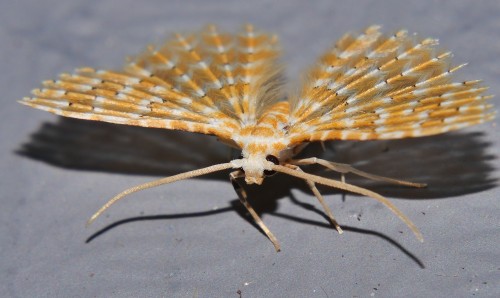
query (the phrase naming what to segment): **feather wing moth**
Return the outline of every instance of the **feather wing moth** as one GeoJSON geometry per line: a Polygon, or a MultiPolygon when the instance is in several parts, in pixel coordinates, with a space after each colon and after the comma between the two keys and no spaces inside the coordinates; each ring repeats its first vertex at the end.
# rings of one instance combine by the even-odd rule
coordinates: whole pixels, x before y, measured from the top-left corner
{"type": "Polygon", "coordinates": [[[343,176],[348,173],[379,181],[423,188],[423,183],[409,182],[368,173],[350,166],[316,158],[294,159],[295,155],[309,143],[333,140],[365,140],[396,139],[434,135],[486,122],[494,118],[495,114],[488,100],[493,96],[483,94],[487,88],[478,80],[458,82],[453,80],[453,73],[465,65],[451,65],[451,53],[438,49],[436,39],[418,39],[402,30],[392,35],[384,35],[378,26],[370,26],[361,34],[346,34],[324,53],[308,71],[298,91],[286,95],[283,85],[283,66],[279,59],[281,50],[276,36],[256,30],[252,25],[245,25],[240,32],[232,33],[222,32],[212,24],[199,31],[186,35],[175,34],[162,45],[149,47],[142,53],[130,59],[121,70],[98,70],[91,68],[80,68],[69,74],[61,74],[58,79],[43,82],[41,88],[32,91],[32,96],[24,98],[20,103],[62,116],[121,124],[170,129],[213,135],[226,144],[241,151],[241,157],[228,162],[190,171],[133,187],[118,194],[101,207],[89,220],[89,225],[113,204],[127,195],[148,188],[219,171],[232,169],[230,179],[240,200],[277,250],[281,250],[278,241],[249,203],[242,182],[260,185],[265,178],[278,172],[296,177],[305,181],[326,212],[333,227],[341,234],[342,230],[315,185],[320,184],[367,196],[383,204],[406,224],[419,240],[424,241],[422,235],[414,224],[386,198],[372,191],[347,183],[343,176]],[[340,181],[306,173],[301,167],[316,164],[343,174],[340,181]]]}

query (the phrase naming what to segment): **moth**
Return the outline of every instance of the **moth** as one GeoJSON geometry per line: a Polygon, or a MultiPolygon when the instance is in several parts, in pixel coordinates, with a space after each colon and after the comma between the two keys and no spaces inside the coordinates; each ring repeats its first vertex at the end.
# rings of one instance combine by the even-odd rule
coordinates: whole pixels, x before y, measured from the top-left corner
{"type": "Polygon", "coordinates": [[[321,56],[316,64],[307,71],[297,92],[286,92],[283,66],[280,60],[280,47],[276,36],[255,30],[252,25],[246,25],[237,33],[222,32],[213,24],[197,32],[186,34],[175,34],[163,44],[149,47],[142,53],[128,60],[123,69],[116,71],[81,68],[70,74],[61,74],[57,80],[44,81],[42,87],[32,91],[32,97],[25,97],[20,103],[62,116],[130,125],[178,130],[213,135],[226,145],[241,150],[241,157],[228,162],[186,172],[130,188],[113,197],[88,220],[89,225],[113,204],[129,194],[152,187],[232,168],[229,177],[241,202],[278,251],[280,247],[278,241],[249,203],[241,181],[251,184],[261,184],[265,178],[279,172],[299,178],[305,181],[324,209],[333,227],[341,234],[342,230],[316,186],[320,184],[370,197],[385,205],[411,229],[419,241],[423,241],[422,235],[414,224],[386,198],[370,190],[346,183],[344,175],[350,173],[374,180],[414,187],[425,187],[423,183],[408,182],[364,172],[347,164],[336,163],[314,157],[302,159],[293,158],[310,143],[334,140],[369,140],[396,139],[434,135],[489,121],[494,118],[495,113],[488,101],[492,96],[483,94],[487,88],[482,86],[479,80],[453,81],[452,74],[465,65],[452,66],[451,53],[438,48],[436,39],[421,39],[402,30],[392,35],[384,35],[378,26],[370,26],[361,34],[346,34],[321,56]],[[314,164],[341,173],[340,181],[304,172],[301,167],[314,164]]]}

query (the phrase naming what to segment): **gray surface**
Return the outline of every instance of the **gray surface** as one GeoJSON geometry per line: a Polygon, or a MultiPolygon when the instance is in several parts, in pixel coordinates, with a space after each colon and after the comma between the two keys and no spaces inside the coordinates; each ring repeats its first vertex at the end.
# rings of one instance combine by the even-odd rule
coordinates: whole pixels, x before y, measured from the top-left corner
{"type": "Polygon", "coordinates": [[[283,251],[276,254],[271,244],[246,218],[230,185],[222,175],[190,180],[133,195],[113,208],[88,229],[84,227],[85,220],[111,196],[125,188],[165,175],[223,160],[230,154],[209,138],[77,121],[60,121],[53,115],[21,106],[14,101],[26,95],[42,81],[79,66],[119,67],[124,56],[138,52],[148,43],[159,41],[170,31],[192,30],[212,21],[230,29],[248,21],[259,27],[279,34],[286,52],[284,57],[291,80],[346,30],[358,30],[373,23],[384,25],[384,30],[391,31],[404,27],[427,36],[438,37],[443,45],[454,52],[456,63],[469,62],[469,66],[459,74],[459,78],[484,79],[493,94],[500,94],[500,1],[416,1],[408,2],[354,1],[349,4],[320,0],[308,5],[305,1],[195,1],[182,4],[163,1],[101,1],[23,0],[0,3],[1,130],[0,289],[0,297],[154,297],[237,297],[240,289],[243,297],[403,297],[500,297],[499,190],[494,179],[499,176],[499,145],[498,120],[457,134],[396,142],[358,144],[344,143],[332,145],[337,160],[352,162],[375,172],[430,183],[429,189],[416,191],[403,188],[359,183],[386,194],[414,221],[424,234],[425,243],[417,242],[406,227],[384,208],[369,199],[350,195],[343,201],[338,193],[326,190],[326,197],[338,219],[347,229],[341,237],[330,229],[315,200],[299,181],[279,177],[268,181],[263,187],[251,189],[265,221],[281,242],[283,251]]]}

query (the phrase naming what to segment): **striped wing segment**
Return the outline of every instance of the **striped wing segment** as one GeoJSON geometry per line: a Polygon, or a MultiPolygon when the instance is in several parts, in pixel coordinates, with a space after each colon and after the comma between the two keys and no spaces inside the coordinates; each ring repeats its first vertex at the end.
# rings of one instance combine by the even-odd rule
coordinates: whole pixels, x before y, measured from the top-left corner
{"type": "MultiPolygon", "coordinates": [[[[23,99],[21,103],[59,115],[74,118],[140,126],[183,130],[211,134],[220,133],[229,135],[229,131],[219,131],[216,123],[210,116],[218,112],[211,110],[205,110],[202,105],[194,103],[192,99],[157,82],[152,78],[145,78],[135,75],[122,72],[115,72],[84,68],[76,70],[73,74],[62,74],[58,80],[44,81],[41,89],[32,90],[33,97],[23,99]]],[[[235,127],[234,123],[221,114],[219,121],[224,122],[227,128],[235,127]]]]}
{"type": "Polygon", "coordinates": [[[89,68],[78,69],[72,74],[63,74],[57,79],[43,82],[42,88],[33,90],[31,98],[24,98],[21,103],[59,115],[76,118],[140,126],[182,130],[215,135],[228,141],[247,122],[257,121],[259,115],[274,103],[269,90],[279,90],[275,77],[280,75],[278,62],[279,50],[276,37],[256,32],[251,25],[246,25],[243,31],[235,34],[219,33],[215,26],[208,26],[205,30],[185,36],[178,34],[159,47],[148,47],[145,52],[129,61],[121,71],[96,70],[89,68]]]}
{"type": "Polygon", "coordinates": [[[495,116],[488,101],[492,96],[482,95],[487,88],[480,86],[480,81],[453,82],[451,77],[454,72],[464,65],[451,66],[451,53],[439,51],[436,47],[438,40],[430,39],[417,40],[416,35],[408,36],[407,31],[400,31],[390,37],[381,34],[378,26],[371,26],[359,37],[348,34],[341,38],[333,48],[321,57],[319,62],[310,72],[299,95],[290,99],[291,110],[290,125],[291,144],[295,144],[308,141],[386,139],[424,136],[442,133],[491,120],[495,116]]]}

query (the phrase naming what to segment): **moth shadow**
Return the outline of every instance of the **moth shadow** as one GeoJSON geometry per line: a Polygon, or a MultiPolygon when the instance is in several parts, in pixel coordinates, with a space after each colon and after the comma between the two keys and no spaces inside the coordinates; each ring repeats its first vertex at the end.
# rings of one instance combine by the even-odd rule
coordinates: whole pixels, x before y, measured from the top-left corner
{"type": "MultiPolygon", "coordinates": [[[[292,178],[287,176],[278,176],[266,185],[266,180],[262,187],[253,185],[244,187],[249,197],[248,200],[256,212],[266,221],[266,214],[282,218],[303,224],[310,225],[332,230],[332,237],[338,236],[330,223],[328,218],[324,212],[318,208],[314,202],[315,198],[312,198],[310,202],[303,202],[297,199],[291,191],[289,186],[291,182],[292,178]],[[317,214],[318,216],[316,220],[308,219],[278,212],[278,198],[290,197],[292,204],[293,204],[317,214]]],[[[111,230],[120,226],[136,222],[160,220],[168,220],[182,218],[192,218],[208,216],[212,216],[227,212],[235,212],[249,224],[262,234],[264,241],[268,241],[266,235],[255,222],[243,205],[236,199],[230,201],[228,205],[214,210],[208,210],[189,213],[149,215],[125,218],[114,222],[100,229],[87,238],[86,243],[89,243],[111,230]]],[[[377,231],[350,226],[342,225],[342,229],[346,232],[357,233],[377,237],[385,241],[400,251],[421,268],[425,268],[424,264],[417,256],[395,240],[387,235],[377,231]]]]}
{"type": "MultiPolygon", "coordinates": [[[[141,175],[168,176],[218,163],[223,163],[239,156],[239,152],[222,144],[213,136],[151,128],[146,128],[64,118],[59,118],[59,122],[43,124],[39,130],[32,135],[30,140],[17,150],[18,154],[56,166],[73,169],[141,175]]],[[[488,162],[496,157],[486,151],[491,144],[484,140],[483,133],[471,132],[468,133],[452,133],[429,137],[386,141],[338,141],[325,143],[325,150],[317,143],[308,146],[298,157],[317,157],[332,161],[350,164],[366,172],[416,182],[427,183],[429,187],[417,189],[373,181],[347,174],[347,182],[373,190],[389,197],[413,199],[429,199],[449,197],[482,191],[495,187],[498,179],[491,177],[494,169],[488,162]]],[[[315,166],[304,166],[305,171],[339,180],[341,175],[315,166]]],[[[229,179],[226,171],[199,177],[199,179],[229,179]]],[[[290,184],[303,191],[309,192],[307,186],[295,180],[290,184]]],[[[324,194],[339,192],[330,188],[319,187],[324,194]]],[[[277,183],[266,183],[260,190],[273,187],[277,183]]],[[[268,182],[276,181],[276,177],[266,178],[268,182]]]]}
{"type": "MultiPolygon", "coordinates": [[[[17,150],[18,154],[59,167],[74,169],[140,175],[168,176],[218,163],[222,163],[238,156],[239,152],[230,149],[211,136],[189,133],[61,118],[55,123],[45,123],[32,135],[30,140],[17,150]]],[[[389,197],[420,199],[442,198],[486,190],[496,185],[496,179],[491,177],[493,169],[488,162],[496,157],[486,153],[490,145],[481,133],[452,133],[433,137],[388,141],[350,142],[328,142],[324,151],[320,144],[310,144],[299,157],[318,157],[337,162],[347,163],[367,172],[411,181],[428,183],[428,188],[418,189],[371,181],[348,174],[347,182],[371,189],[389,197]]],[[[290,186],[301,191],[311,193],[305,183],[283,174],[265,179],[263,186],[245,185],[250,202],[259,215],[279,216],[294,221],[326,228],[331,228],[323,211],[317,208],[312,196],[311,204],[298,201],[290,191],[290,186]],[[278,213],[278,200],[282,198],[290,198],[292,203],[319,214],[324,220],[313,221],[278,213]]],[[[260,231],[238,199],[232,199],[228,206],[215,211],[202,211],[194,214],[142,216],[118,221],[98,231],[88,238],[87,242],[122,224],[143,220],[160,220],[183,217],[214,215],[221,212],[234,211],[260,231]]],[[[408,251],[386,235],[373,231],[343,226],[343,230],[378,236],[397,247],[422,267],[422,263],[408,251]]],[[[339,180],[339,174],[327,171],[317,166],[307,166],[305,171],[339,180]]],[[[203,179],[228,179],[227,171],[199,177],[203,179]]],[[[321,187],[323,194],[340,194],[338,190],[321,187]]]]}
{"type": "MultiPolygon", "coordinates": [[[[291,192],[290,185],[292,185],[294,178],[281,175],[265,180],[262,187],[253,185],[249,186],[245,186],[251,205],[260,216],[267,213],[274,216],[300,223],[319,227],[332,230],[332,237],[338,236],[330,222],[328,217],[318,205],[316,198],[312,197],[310,201],[306,202],[301,201],[291,192]],[[307,219],[288,214],[281,213],[277,211],[277,198],[282,198],[285,197],[290,198],[291,203],[302,208],[310,211],[318,215],[317,220],[307,219]]],[[[341,224],[342,228],[345,232],[350,232],[374,236],[384,240],[400,251],[421,268],[425,268],[423,262],[414,254],[392,238],[382,233],[373,230],[360,228],[341,224]]],[[[242,204],[236,199],[231,202],[232,209],[236,211],[239,215],[247,220],[249,224],[253,225],[266,238],[265,234],[252,219],[242,204]]],[[[303,186],[302,190],[307,189],[303,186]]]]}

